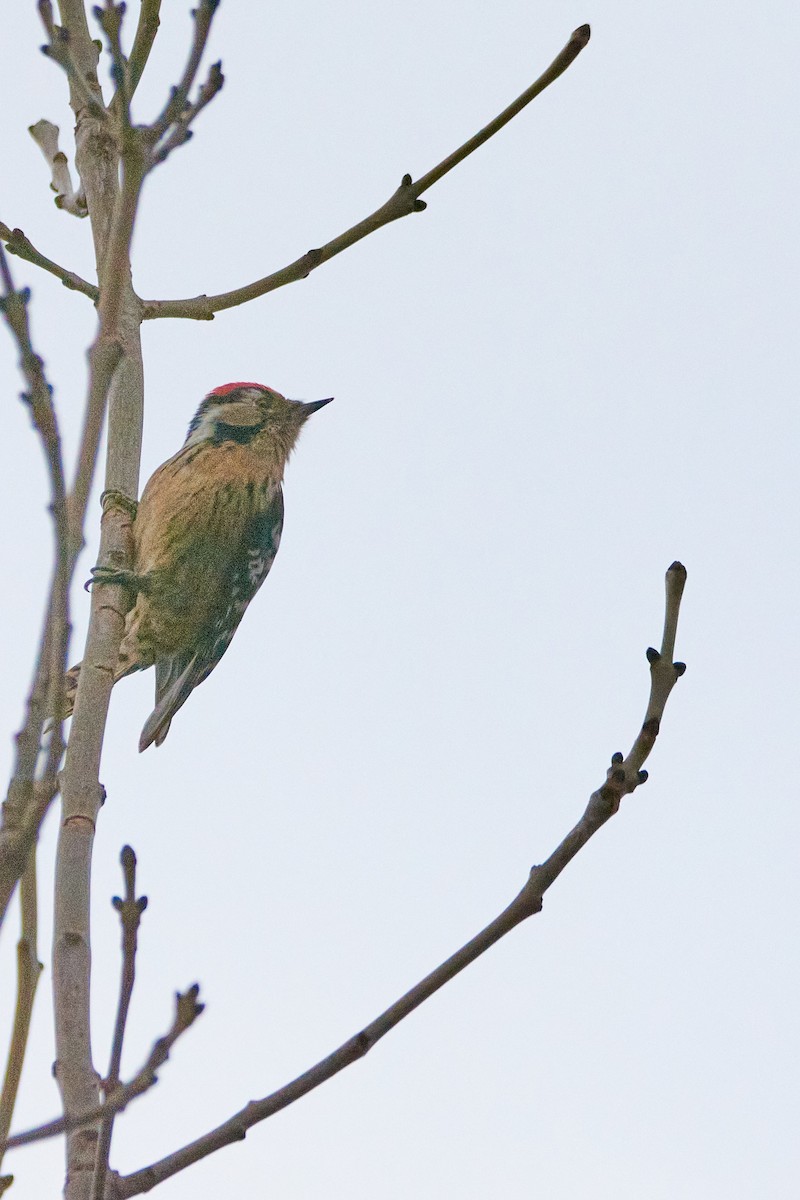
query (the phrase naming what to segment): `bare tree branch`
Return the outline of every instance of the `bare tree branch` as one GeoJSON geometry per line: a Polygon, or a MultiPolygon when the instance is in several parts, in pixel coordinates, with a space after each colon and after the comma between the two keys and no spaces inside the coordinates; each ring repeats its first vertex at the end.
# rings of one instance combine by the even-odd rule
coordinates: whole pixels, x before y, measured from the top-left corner
{"type": "MultiPolygon", "coordinates": [[[[145,68],[160,25],[160,16],[161,0],[140,0],[139,19],[128,63],[129,77],[129,99],[131,99],[137,87],[145,68]]],[[[117,102],[115,97],[111,107],[117,102]]]]}
{"type": "Polygon", "coordinates": [[[56,711],[63,683],[69,629],[68,592],[70,576],[67,501],[59,431],[51,390],[45,376],[42,361],[32,346],[28,316],[29,290],[16,291],[4,250],[0,246],[0,275],[3,287],[0,309],[17,345],[22,373],[29,388],[22,398],[27,403],[44,452],[50,483],[51,499],[50,506],[55,540],[53,574],[45,623],[24,723],[16,738],[16,757],[0,826],[0,925],[17,882],[23,873],[42,819],[57,788],[56,776],[63,748],[60,725],[51,733],[44,769],[37,781],[36,770],[46,716],[56,711]]]}
{"type": "MultiPolygon", "coordinates": [[[[119,998],[108,1073],[103,1085],[103,1092],[106,1103],[120,1087],[120,1069],[125,1030],[135,979],[135,967],[138,930],[142,914],[147,906],[147,896],[136,897],[136,857],[131,846],[125,846],[120,854],[126,891],[124,898],[114,897],[113,904],[120,916],[122,931],[122,963],[119,998]]],[[[103,1121],[98,1141],[93,1189],[93,1200],[103,1200],[113,1131],[114,1118],[112,1114],[103,1121]]]]}
{"type": "Polygon", "coordinates": [[[192,135],[191,125],[199,114],[213,99],[221,89],[224,83],[224,76],[221,69],[221,61],[216,61],[211,67],[206,81],[199,90],[197,99],[193,102],[187,102],[180,116],[175,122],[171,132],[162,142],[159,148],[153,152],[151,162],[153,166],[163,163],[172,151],[190,139],[192,135]]]}
{"type": "Polygon", "coordinates": [[[648,649],[651,683],[644,723],[627,757],[615,752],[604,782],[591,796],[583,816],[546,861],[532,868],[527,882],[505,910],[484,929],[367,1026],[315,1066],[269,1096],[251,1102],[218,1127],[152,1165],[116,1180],[116,1196],[121,1200],[141,1194],[225,1146],[244,1138],[250,1128],[296,1101],[363,1056],[408,1015],[524,920],[541,911],[544,894],[588,840],[618,811],[623,796],[631,793],[648,778],[642,767],[654,745],[669,693],[685,670],[685,664],[672,662],[681,599],[686,579],[686,569],[676,561],[666,573],[665,627],[660,651],[648,649]]]}
{"type": "MultiPolygon", "coordinates": [[[[131,503],[137,494],[142,404],[140,325],[143,316],[166,315],[170,302],[147,314],[132,289],[129,246],[145,174],[190,136],[190,125],[223,84],[219,64],[214,64],[195,101],[190,101],[218,0],[199,0],[189,61],[160,116],[149,128],[131,124],[129,103],[138,79],[123,55],[120,28],[124,6],[108,0],[95,12],[108,40],[117,89],[111,121],[96,78],[97,56],[87,25],[83,0],[59,0],[63,30],[54,27],[49,0],[41,0],[40,9],[51,39],[51,53],[66,71],[76,120],[76,164],[90,216],[100,285],[98,300],[99,330],[91,351],[87,407],[75,479],[66,507],[68,530],[67,579],[80,547],[90,486],[95,473],[103,419],[109,406],[109,446],[98,564],[125,568],[130,554],[131,503]]],[[[116,1083],[129,995],[125,966],[106,1104],[98,1104],[98,1080],[92,1064],[89,1013],[89,880],[95,824],[103,797],[99,770],[106,716],[128,599],[121,587],[107,584],[94,589],[91,617],[63,777],[63,807],[56,868],[56,905],[53,955],[57,1060],[56,1071],[65,1117],[36,1136],[51,1136],[57,1127],[67,1131],[67,1200],[89,1200],[93,1188],[98,1197],[108,1185],[108,1153],[113,1115],[149,1084],[142,1076],[130,1094],[116,1083]]],[[[547,72],[503,114],[418,181],[407,175],[394,195],[381,209],[332,242],[265,280],[203,303],[197,311],[168,314],[205,317],[298,278],[384,224],[425,207],[419,196],[503,125],[569,66],[589,38],[588,26],[578,30],[547,72]]],[[[298,1081],[254,1106],[247,1106],[245,1129],[305,1092],[360,1055],[417,1004],[522,919],[541,908],[542,883],[537,893],[530,882],[505,914],[417,988],[387,1014],[298,1081]]],[[[139,62],[143,68],[158,20],[158,4],[149,3],[150,32],[142,31],[139,62]]],[[[639,776],[625,788],[618,782],[619,768],[614,763],[606,788],[624,795],[642,781],[639,776]]],[[[60,730],[49,749],[60,748],[60,730]]],[[[235,1131],[243,1129],[239,1117],[232,1119],[235,1131]]],[[[212,1151],[203,1148],[191,1161],[212,1151]]]]}
{"type": "Polygon", "coordinates": [[[197,9],[193,10],[194,33],[188,61],[179,84],[171,90],[170,97],[161,113],[151,125],[147,132],[148,139],[154,147],[172,125],[180,119],[188,102],[188,97],[195,80],[210,32],[211,25],[220,0],[200,0],[197,9]]]}
{"type": "Polygon", "coordinates": [[[99,289],[75,273],[49,259],[36,249],[21,229],[17,228],[11,229],[0,221],[0,240],[5,244],[7,251],[58,277],[66,288],[85,294],[96,303],[99,298],[99,289]]]}
{"type": "MultiPolygon", "coordinates": [[[[151,148],[182,112],[198,66],[216,4],[215,0],[202,0],[195,16],[195,40],[186,71],[165,110],[168,120],[162,130],[132,128],[122,93],[118,122],[100,119],[85,102],[84,89],[69,72],[70,100],[76,116],[76,161],[88,204],[100,284],[98,333],[90,353],[89,392],[76,474],[68,507],[72,554],[78,553],[107,404],[109,408],[108,452],[99,556],[100,566],[128,567],[131,548],[131,505],[138,491],[143,399],[140,329],[141,308],[131,285],[130,244],[144,176],[153,165],[151,148]]],[[[57,855],[53,962],[56,1038],[56,1074],[66,1114],[96,1109],[99,1083],[92,1064],[90,1026],[90,874],[95,825],[104,793],[98,779],[109,699],[128,602],[124,589],[114,584],[94,588],[89,628],[62,779],[62,816],[57,855]]],[[[98,1128],[82,1127],[68,1135],[66,1200],[88,1200],[97,1156],[98,1128]]],[[[70,51],[87,88],[96,81],[96,57],[82,0],[58,0],[70,51]]],[[[123,9],[109,0],[98,14],[108,37],[118,83],[125,89],[126,68],[120,47],[118,22],[123,9]]]]}
{"type": "MultiPolygon", "coordinates": [[[[137,496],[143,403],[143,387],[139,307],[132,290],[129,250],[144,170],[138,139],[126,138],[120,147],[117,122],[95,116],[69,75],[70,101],[76,117],[76,163],[87,199],[100,287],[99,330],[91,351],[89,393],[76,475],[69,501],[71,552],[78,553],[106,407],[109,413],[106,490],[113,495],[137,496]],[[119,182],[120,150],[123,176],[119,182]]],[[[55,1071],[65,1114],[83,1113],[98,1106],[98,1079],[92,1063],[90,1019],[90,875],[95,824],[104,793],[99,782],[99,766],[113,671],[123,630],[126,599],[120,588],[106,587],[93,596],[89,630],[62,778],[62,814],[56,862],[53,968],[56,1057],[55,1071]]],[[[68,1133],[66,1200],[88,1200],[94,1175],[98,1129],[90,1126],[68,1133]]],[[[96,88],[97,51],[88,28],[83,0],[59,0],[60,13],[77,66],[90,87],[96,88]]],[[[100,562],[127,565],[130,548],[130,510],[123,505],[105,504],[101,525],[100,562]]]]}
{"type": "Polygon", "coordinates": [[[488,140],[560,76],[567,69],[590,40],[590,25],[584,24],[573,32],[568,42],[542,75],[512,103],[487,125],[420,179],[414,186],[418,196],[431,187],[462,161],[488,140]]]}
{"type": "MultiPolygon", "coordinates": [[[[566,46],[540,78],[490,123],[415,183],[408,175],[388,202],[371,215],[320,248],[309,251],[289,265],[249,285],[213,296],[204,295],[182,300],[142,300],[144,319],[175,317],[210,321],[216,312],[248,302],[283,286],[307,277],[315,268],[328,261],[359,240],[394,220],[426,207],[418,198],[445,174],[492,136],[565,71],[589,40],[589,26],[583,26],[574,32],[566,46]]],[[[7,226],[0,225],[0,234],[9,244],[9,249],[62,279],[64,285],[97,300],[98,289],[40,254],[18,229],[7,233],[7,226]]],[[[178,117],[176,130],[166,144],[154,152],[153,164],[162,161],[181,140],[187,123],[178,117]]],[[[215,63],[205,89],[212,85],[211,95],[206,94],[201,107],[199,99],[190,109],[192,119],[220,88],[211,81],[220,66],[215,63]]],[[[131,89],[135,86],[134,63],[136,48],[135,43],[129,65],[131,89]]],[[[158,17],[157,10],[153,19],[157,29],[158,17]]]]}
{"type": "Polygon", "coordinates": [[[320,248],[311,250],[287,266],[259,280],[231,291],[212,296],[201,295],[190,299],[143,301],[145,319],[173,317],[203,320],[211,320],[216,312],[246,303],[287,284],[306,278],[314,269],[365,237],[391,222],[427,207],[419,197],[506,124],[565,71],[590,40],[590,26],[584,25],[574,31],[569,41],[543,74],[510,105],[486,126],[436,166],[415,182],[409,174],[404,177],[399,187],[386,203],[370,215],[320,248]]]}
{"type": "Polygon", "coordinates": [[[165,1036],[156,1041],[145,1063],[129,1082],[118,1087],[106,1101],[90,1110],[70,1116],[63,1116],[10,1137],[2,1149],[12,1150],[108,1120],[122,1112],[130,1102],[148,1091],[158,1080],[157,1072],[166,1062],[176,1041],[193,1023],[206,1007],[197,1000],[200,985],[194,984],[184,993],[176,993],[176,1011],[172,1026],[165,1036]]]}
{"type": "Polygon", "coordinates": [[[86,108],[93,117],[102,121],[107,120],[108,115],[102,100],[102,95],[95,77],[92,82],[96,85],[96,90],[87,80],[86,74],[73,51],[72,32],[68,26],[60,27],[54,24],[51,0],[38,0],[38,10],[49,39],[49,43],[41,47],[43,53],[53,61],[60,65],[69,78],[71,91],[78,102],[80,108],[86,108]]]}
{"type": "Polygon", "coordinates": [[[38,958],[37,940],[38,920],[35,848],[30,854],[20,885],[21,932],[17,947],[17,999],[11,1041],[0,1101],[0,1166],[3,1158],[2,1146],[7,1138],[14,1110],[26,1052],[33,1006],[39,978],[43,967],[38,958]]]}
{"type": "Polygon", "coordinates": [[[106,37],[112,62],[111,74],[116,90],[113,100],[113,110],[120,127],[123,139],[131,130],[130,100],[131,96],[128,62],[122,49],[121,40],[121,30],[126,8],[124,0],[118,4],[111,0],[105,0],[104,7],[94,6],[93,12],[106,37]]]}
{"type": "MultiPolygon", "coordinates": [[[[5,1141],[13,1114],[24,1060],[35,994],[41,967],[38,961],[35,841],[38,829],[57,788],[57,772],[63,750],[60,723],[50,735],[44,767],[37,781],[36,770],[46,714],[56,711],[62,690],[69,630],[68,609],[69,562],[67,508],[60,438],[51,390],[45,378],[42,361],[32,347],[28,317],[29,290],[16,291],[4,250],[0,247],[0,274],[3,290],[0,308],[19,349],[20,365],[30,391],[23,394],[43,446],[50,480],[55,543],[53,579],[42,639],[24,725],[17,738],[16,761],[5,804],[0,839],[0,925],[17,881],[21,877],[20,904],[22,929],[18,947],[18,995],[12,1037],[0,1103],[0,1141],[5,1141]]],[[[0,1184],[0,1194],[8,1184],[4,1179],[0,1184]]]]}

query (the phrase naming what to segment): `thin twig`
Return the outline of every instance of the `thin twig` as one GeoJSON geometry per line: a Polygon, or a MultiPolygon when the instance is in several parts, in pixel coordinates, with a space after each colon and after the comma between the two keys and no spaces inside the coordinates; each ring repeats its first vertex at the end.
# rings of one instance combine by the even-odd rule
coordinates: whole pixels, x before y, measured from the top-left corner
{"type": "Polygon", "coordinates": [[[139,146],[134,138],[130,142],[131,155],[123,164],[123,180],[115,207],[103,274],[99,312],[100,328],[89,355],[90,369],[90,388],[75,480],[69,499],[70,528],[73,548],[80,547],[85,513],[97,459],[111,380],[123,353],[123,348],[119,333],[120,314],[124,288],[129,276],[129,257],[133,228],[145,171],[139,146]]]}
{"type": "Polygon", "coordinates": [[[23,726],[17,734],[15,760],[5,802],[2,807],[2,825],[0,829],[0,927],[4,921],[8,906],[18,881],[22,877],[46,809],[39,812],[35,803],[35,771],[45,720],[48,714],[47,701],[51,656],[50,647],[52,634],[53,590],[52,586],[37,654],[33,682],[28,696],[23,726]]]}
{"type": "Polygon", "coordinates": [[[106,37],[112,62],[111,74],[116,90],[113,100],[115,116],[119,122],[122,138],[131,131],[130,99],[131,94],[128,63],[121,46],[121,30],[126,8],[124,1],[118,4],[111,0],[106,0],[103,7],[95,6],[92,11],[106,37]]]}
{"type": "Polygon", "coordinates": [[[0,239],[5,245],[8,252],[48,272],[58,278],[66,288],[82,293],[96,303],[99,298],[99,288],[88,282],[74,272],[62,267],[36,249],[21,229],[17,228],[11,229],[0,221],[0,239]]]}
{"type": "Polygon", "coordinates": [[[203,1011],[205,1006],[198,1001],[199,985],[194,983],[185,993],[176,993],[176,1011],[172,1026],[165,1036],[156,1041],[145,1063],[131,1080],[119,1086],[106,1102],[82,1113],[56,1119],[8,1138],[4,1150],[12,1150],[89,1126],[108,1119],[121,1113],[131,1101],[148,1091],[158,1080],[157,1072],[166,1062],[175,1043],[203,1011]]]}
{"type": "Polygon", "coordinates": [[[311,250],[285,267],[259,280],[231,291],[211,296],[202,295],[184,300],[143,301],[145,319],[172,317],[205,320],[212,319],[216,312],[243,304],[288,284],[306,278],[315,268],[388,223],[427,207],[419,197],[506,124],[565,71],[590,40],[590,26],[584,25],[574,31],[569,41],[543,74],[510,105],[485,127],[415,182],[410,175],[404,176],[400,186],[384,205],[364,219],[320,248],[311,250]]]}
{"type": "Polygon", "coordinates": [[[513,102],[482,129],[414,184],[415,193],[417,197],[437,182],[496,133],[560,76],[567,69],[590,40],[590,25],[584,24],[573,32],[568,42],[541,76],[513,102]]]}
{"type": "Polygon", "coordinates": [[[50,387],[45,376],[42,360],[33,349],[28,318],[29,290],[16,291],[5,252],[0,244],[0,276],[3,288],[0,309],[18,347],[21,370],[29,389],[22,397],[29,409],[44,452],[50,485],[50,505],[55,541],[53,575],[48,608],[24,724],[17,737],[15,764],[5,804],[0,832],[0,925],[16,883],[22,874],[47,807],[40,799],[55,795],[57,773],[63,748],[59,723],[51,733],[43,773],[36,780],[36,768],[46,716],[59,711],[69,633],[68,600],[70,569],[66,491],[59,430],[50,387]]]}
{"type": "Polygon", "coordinates": [[[632,792],[648,778],[642,767],[654,744],[666,701],[686,665],[671,661],[686,570],[680,563],[673,563],[666,575],[666,606],[665,631],[660,653],[649,649],[651,687],[644,723],[627,758],[615,753],[603,784],[592,794],[583,816],[544,864],[533,867],[526,883],[508,907],[481,932],[347,1042],[303,1074],[265,1098],[251,1102],[218,1127],[150,1166],[116,1180],[116,1196],[121,1200],[143,1193],[221,1148],[245,1137],[251,1127],[284,1109],[363,1056],[395,1026],[521,922],[542,910],[544,894],[576,854],[618,809],[623,796],[632,792]]]}
{"type": "Polygon", "coordinates": [[[198,115],[213,99],[221,89],[224,83],[224,77],[221,67],[221,61],[216,61],[211,67],[206,81],[200,89],[196,101],[186,104],[182,113],[176,120],[169,135],[165,137],[158,149],[153,152],[150,162],[152,167],[162,163],[172,151],[190,139],[193,135],[190,127],[198,115]]]}
{"type": "MultiPolygon", "coordinates": [[[[37,904],[36,856],[35,849],[30,853],[20,885],[21,931],[17,949],[17,1000],[11,1041],[0,1101],[0,1147],[7,1139],[15,1105],[24,1062],[36,989],[43,966],[38,960],[37,939],[38,917],[37,904]]],[[[0,1149],[0,1166],[3,1155],[0,1149]]]]}
{"type": "Polygon", "coordinates": [[[201,0],[197,8],[193,10],[194,30],[193,39],[188,61],[179,84],[171,90],[170,97],[162,111],[147,131],[149,140],[155,145],[167,132],[171,125],[180,119],[188,102],[188,97],[195,80],[210,32],[211,25],[220,0],[201,0]]]}
{"type": "Polygon", "coordinates": [[[140,0],[139,18],[132,48],[128,61],[129,81],[129,100],[133,96],[144,71],[160,25],[160,16],[161,0],[140,0]]]}
{"type": "Polygon", "coordinates": [[[69,29],[54,24],[51,0],[38,0],[38,10],[49,39],[49,43],[41,47],[42,53],[62,67],[68,77],[75,96],[81,106],[86,108],[93,117],[99,120],[106,120],[108,115],[102,101],[93,91],[80,68],[73,52],[69,29]]]}
{"type": "MultiPolygon", "coordinates": [[[[125,886],[125,898],[115,897],[112,902],[120,917],[122,933],[122,961],[119,997],[108,1073],[102,1087],[106,1103],[120,1086],[120,1070],[125,1030],[135,979],[135,966],[138,930],[142,914],[147,906],[147,896],[136,897],[136,857],[132,848],[126,845],[120,854],[125,886]]],[[[98,1140],[93,1188],[93,1200],[103,1200],[113,1131],[114,1118],[112,1114],[102,1123],[98,1140]]]]}

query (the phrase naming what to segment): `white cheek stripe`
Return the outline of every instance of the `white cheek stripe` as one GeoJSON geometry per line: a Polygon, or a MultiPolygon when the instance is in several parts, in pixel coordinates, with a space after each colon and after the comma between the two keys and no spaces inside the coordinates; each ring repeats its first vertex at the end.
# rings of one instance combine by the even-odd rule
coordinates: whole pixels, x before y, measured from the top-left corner
{"type": "Polygon", "coordinates": [[[184,445],[185,448],[195,445],[203,441],[208,440],[214,437],[216,430],[216,426],[219,416],[221,410],[221,406],[210,409],[204,413],[198,426],[187,439],[184,445]]]}

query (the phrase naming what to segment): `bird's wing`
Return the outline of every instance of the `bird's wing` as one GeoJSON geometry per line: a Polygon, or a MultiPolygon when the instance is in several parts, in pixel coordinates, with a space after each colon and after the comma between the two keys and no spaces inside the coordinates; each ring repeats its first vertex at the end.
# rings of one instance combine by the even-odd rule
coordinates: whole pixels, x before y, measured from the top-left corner
{"type": "Polygon", "coordinates": [[[139,744],[140,752],[153,743],[160,745],[168,733],[171,719],[188,698],[194,688],[204,681],[220,660],[231,641],[247,607],[268,574],[278,550],[282,533],[284,512],[282,489],[277,487],[267,507],[254,515],[248,527],[239,552],[234,556],[224,591],[224,603],[220,605],[204,636],[196,647],[156,663],[156,705],[143,728],[139,744]]]}

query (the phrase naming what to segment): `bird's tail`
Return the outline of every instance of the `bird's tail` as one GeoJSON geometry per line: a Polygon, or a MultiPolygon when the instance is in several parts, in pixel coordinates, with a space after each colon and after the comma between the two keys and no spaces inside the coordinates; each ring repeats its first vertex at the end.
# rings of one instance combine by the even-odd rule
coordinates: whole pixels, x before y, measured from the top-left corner
{"type": "MultiPolygon", "coordinates": [[[[185,702],[193,689],[206,676],[198,667],[196,655],[187,654],[160,661],[156,664],[156,706],[143,727],[138,750],[143,751],[151,744],[161,745],[167,736],[173,716],[185,702]]],[[[73,712],[82,663],[78,663],[66,673],[64,687],[64,700],[61,710],[62,720],[70,717],[73,712]]],[[[114,682],[142,668],[143,664],[121,654],[114,676],[114,682]]]]}
{"type": "Polygon", "coordinates": [[[198,669],[197,656],[192,654],[183,654],[156,662],[156,705],[143,727],[139,744],[140,753],[153,743],[157,746],[161,746],[169,731],[171,721],[178,709],[183,705],[198,682],[202,681],[203,675],[198,669]]]}

